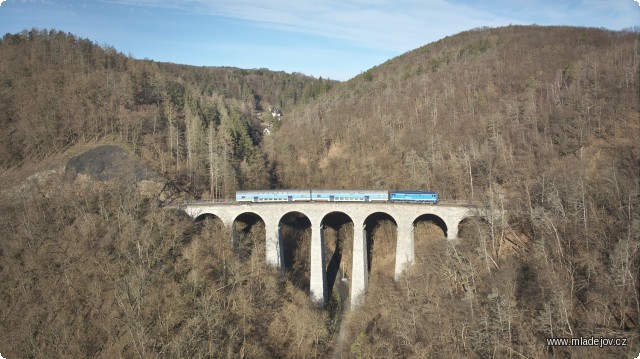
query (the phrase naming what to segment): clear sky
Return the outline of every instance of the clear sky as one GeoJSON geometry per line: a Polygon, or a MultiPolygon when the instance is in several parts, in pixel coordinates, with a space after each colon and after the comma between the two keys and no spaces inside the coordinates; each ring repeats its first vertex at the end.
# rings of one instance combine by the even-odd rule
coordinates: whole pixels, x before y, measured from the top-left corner
{"type": "Polygon", "coordinates": [[[640,0],[356,0],[91,0],[0,0],[0,34],[14,33],[33,28],[62,30],[91,40],[101,45],[111,45],[119,51],[134,57],[192,65],[264,68],[289,72],[300,72],[317,77],[346,80],[389,59],[426,44],[462,31],[484,26],[494,27],[515,24],[564,25],[600,27],[616,30],[640,25],[640,0]]]}

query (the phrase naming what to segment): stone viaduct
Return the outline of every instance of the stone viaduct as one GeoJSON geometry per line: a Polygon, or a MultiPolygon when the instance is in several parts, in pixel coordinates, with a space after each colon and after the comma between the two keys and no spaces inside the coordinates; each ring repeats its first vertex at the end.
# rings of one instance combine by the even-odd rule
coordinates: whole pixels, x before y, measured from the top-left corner
{"type": "Polygon", "coordinates": [[[283,270],[283,249],[280,227],[282,218],[290,213],[297,212],[306,216],[311,223],[310,274],[310,292],[312,300],[325,304],[328,298],[327,275],[325,261],[325,247],[323,229],[324,218],[333,213],[341,213],[349,217],[354,224],[352,269],[351,276],[351,305],[355,306],[360,303],[366,290],[368,279],[367,242],[365,224],[368,217],[378,213],[387,214],[397,223],[397,235],[394,276],[397,279],[406,267],[414,261],[414,238],[413,231],[417,220],[425,215],[436,221],[443,230],[447,239],[456,239],[458,234],[458,226],[463,219],[477,215],[477,209],[470,207],[441,204],[436,205],[407,203],[321,202],[246,203],[231,203],[197,202],[180,206],[188,215],[195,219],[201,216],[213,215],[221,220],[227,228],[232,228],[234,221],[243,214],[253,214],[261,218],[265,225],[266,251],[266,262],[283,270]]]}

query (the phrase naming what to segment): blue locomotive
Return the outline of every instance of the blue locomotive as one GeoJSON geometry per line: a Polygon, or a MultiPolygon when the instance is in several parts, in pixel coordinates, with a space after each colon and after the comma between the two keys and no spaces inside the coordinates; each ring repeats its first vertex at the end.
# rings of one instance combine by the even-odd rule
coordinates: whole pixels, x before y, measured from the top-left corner
{"type": "Polygon", "coordinates": [[[390,192],[389,197],[390,202],[398,202],[421,203],[427,203],[438,204],[438,194],[435,192],[423,191],[411,190],[406,191],[398,191],[390,192]]]}
{"type": "Polygon", "coordinates": [[[308,201],[319,202],[323,201],[330,202],[393,202],[416,203],[425,203],[438,204],[438,194],[434,192],[412,190],[406,191],[366,190],[329,190],[312,189],[308,190],[270,190],[236,191],[236,202],[252,202],[256,203],[267,202],[283,202],[308,201]]]}

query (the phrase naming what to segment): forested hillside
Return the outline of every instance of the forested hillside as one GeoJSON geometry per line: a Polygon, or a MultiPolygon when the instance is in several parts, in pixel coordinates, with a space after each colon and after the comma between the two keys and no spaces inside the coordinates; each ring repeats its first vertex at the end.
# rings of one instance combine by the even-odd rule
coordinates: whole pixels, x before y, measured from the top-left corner
{"type": "Polygon", "coordinates": [[[305,103],[331,88],[335,82],[294,74],[264,70],[245,70],[233,68],[196,67],[136,60],[127,57],[108,46],[101,46],[64,32],[35,30],[5,35],[0,42],[0,127],[0,166],[5,169],[29,161],[36,161],[76,143],[104,139],[113,139],[128,143],[159,172],[179,182],[194,195],[221,198],[231,197],[237,185],[261,187],[270,185],[268,169],[258,147],[262,136],[261,129],[271,123],[270,106],[286,112],[297,104],[305,103]]]}
{"type": "Polygon", "coordinates": [[[335,83],[298,74],[229,68],[203,68],[130,59],[112,48],[57,31],[33,30],[3,37],[0,43],[0,292],[0,351],[5,358],[40,357],[284,357],[299,358],[328,352],[333,325],[327,313],[310,302],[306,293],[264,263],[264,249],[258,245],[240,252],[231,242],[229,230],[212,221],[194,223],[184,215],[161,207],[176,198],[229,198],[238,186],[270,187],[270,172],[260,147],[263,127],[273,120],[269,107],[277,107],[284,113],[330,89],[335,83]],[[164,182],[164,196],[144,190],[141,183],[131,182],[136,173],[113,173],[127,170],[140,171],[138,163],[127,161],[124,152],[136,157],[164,182]],[[110,154],[97,155],[86,149],[109,143],[110,154]]]}
{"type": "MultiPolygon", "coordinates": [[[[638,207],[639,150],[638,65],[640,60],[638,34],[585,28],[512,26],[498,29],[481,29],[446,38],[386,62],[341,85],[327,95],[297,110],[272,138],[268,152],[277,165],[283,187],[426,189],[438,191],[444,200],[480,201],[488,207],[507,209],[507,218],[493,219],[490,233],[476,232],[456,249],[441,242],[429,243],[416,239],[423,250],[413,271],[401,285],[390,284],[382,290],[371,288],[366,306],[352,313],[350,346],[344,352],[367,357],[441,356],[446,357],[530,356],[538,357],[561,352],[587,355],[591,349],[546,348],[544,337],[608,336],[638,339],[639,280],[638,207]],[[516,237],[517,254],[505,255],[504,248],[511,245],[516,237]],[[305,133],[297,138],[290,133],[305,133]]],[[[629,350],[618,348],[598,353],[615,357],[629,350]]]]}
{"type": "MultiPolygon", "coordinates": [[[[33,30],[3,37],[0,43],[0,239],[0,352],[6,357],[306,357],[612,357],[634,357],[639,352],[640,304],[639,187],[640,156],[639,83],[640,45],[638,33],[567,27],[511,26],[463,32],[404,54],[343,83],[265,70],[195,67],[131,59],[110,48],[62,32],[33,30]],[[236,223],[237,243],[230,242],[231,234],[216,221],[195,222],[163,207],[173,199],[230,199],[237,188],[339,188],[421,189],[438,191],[442,199],[481,203],[489,217],[464,222],[457,241],[447,241],[438,227],[422,222],[415,229],[416,263],[397,283],[387,271],[394,266],[395,224],[384,219],[368,230],[370,257],[374,257],[365,304],[348,312],[339,336],[340,303],[334,290],[329,308],[318,308],[308,301],[308,230],[283,225],[284,241],[295,249],[285,276],[264,264],[264,227],[259,223],[236,223]],[[51,170],[27,185],[18,180],[57,158],[65,159],[94,143],[114,143],[138,158],[174,192],[169,196],[151,195],[117,180],[84,182],[51,170]],[[627,347],[548,347],[545,337],[625,337],[627,347]],[[283,118],[272,117],[270,107],[282,108],[283,118]],[[262,129],[270,123],[272,135],[262,136],[262,129]]],[[[344,268],[349,268],[352,227],[347,217],[326,232],[327,253],[341,250],[344,268]]]]}

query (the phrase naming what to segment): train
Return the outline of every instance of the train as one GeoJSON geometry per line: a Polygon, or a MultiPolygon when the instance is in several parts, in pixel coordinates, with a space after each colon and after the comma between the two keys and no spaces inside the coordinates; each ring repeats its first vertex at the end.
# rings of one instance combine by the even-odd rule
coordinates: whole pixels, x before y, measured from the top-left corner
{"type": "Polygon", "coordinates": [[[307,202],[390,202],[413,203],[424,203],[437,204],[439,200],[437,192],[414,190],[398,191],[376,190],[335,190],[313,189],[306,189],[304,190],[245,190],[236,192],[236,202],[243,202],[259,203],[270,202],[296,202],[300,201],[307,202]]]}

